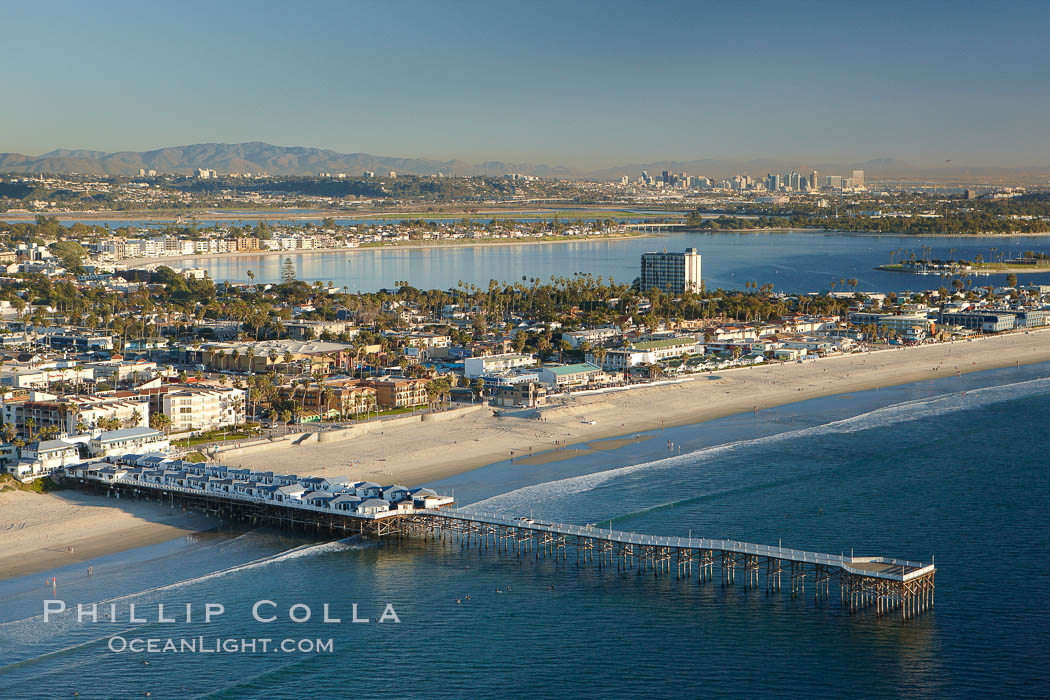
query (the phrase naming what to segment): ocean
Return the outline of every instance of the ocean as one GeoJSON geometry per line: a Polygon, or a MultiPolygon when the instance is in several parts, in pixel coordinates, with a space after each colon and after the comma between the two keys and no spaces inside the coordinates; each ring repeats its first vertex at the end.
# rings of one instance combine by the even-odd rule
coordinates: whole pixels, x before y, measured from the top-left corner
{"type": "MultiPolygon", "coordinates": [[[[247,282],[250,269],[258,282],[279,282],[284,258],[291,257],[300,279],[331,281],[339,288],[368,292],[393,286],[397,280],[410,280],[421,289],[449,289],[461,281],[486,287],[490,279],[510,283],[537,276],[546,283],[551,275],[569,277],[579,271],[629,284],[639,275],[640,254],[658,250],[680,251],[693,246],[703,255],[702,276],[708,288],[743,289],[746,282],[772,283],[776,290],[792,293],[828,290],[833,282],[839,290],[846,291],[840,280],[857,279],[857,290],[889,292],[931,289],[947,283],[939,276],[875,270],[877,266],[891,263],[891,251],[913,252],[921,258],[924,245],[932,258],[993,259],[1000,253],[1008,260],[1028,250],[1050,252],[1050,236],[1010,237],[952,237],[886,236],[807,232],[773,233],[704,233],[694,232],[635,238],[528,245],[478,245],[469,247],[369,248],[346,252],[181,260],[177,265],[204,267],[212,279],[247,282]]],[[[1050,271],[1019,275],[1023,283],[1050,284],[1050,271]]],[[[972,278],[975,286],[1004,284],[1006,275],[991,275],[972,278]]]]}
{"type": "Polygon", "coordinates": [[[1050,575],[1042,559],[1050,549],[1047,423],[1050,419],[1050,364],[1004,369],[819,399],[652,433],[649,440],[546,465],[496,464],[437,483],[477,509],[657,534],[719,537],[828,552],[934,559],[938,568],[936,608],[912,620],[842,611],[834,587],[827,603],[779,594],[709,583],[608,569],[523,557],[417,540],[315,540],[277,531],[232,529],[98,558],[89,577],[83,563],[54,572],[58,588],[45,587],[42,574],[0,582],[0,697],[298,698],[303,697],[729,697],[1048,697],[1045,675],[1050,575]],[[140,653],[110,650],[114,635],[131,639],[204,638],[331,640],[332,648],[321,653],[140,653]],[[70,612],[42,619],[43,600],[115,604],[119,622],[79,623],[70,612]],[[275,616],[271,624],[253,621],[250,609],[259,600],[275,616]],[[287,617],[296,603],[310,607],[312,619],[296,624],[287,617]],[[207,602],[225,606],[209,625],[202,620],[207,602]],[[158,603],[180,621],[157,622],[158,603]],[[322,623],[324,604],[341,623],[322,623]],[[146,622],[127,621],[132,603],[146,622]],[[183,621],[185,604],[192,605],[192,621],[183,621]]]}

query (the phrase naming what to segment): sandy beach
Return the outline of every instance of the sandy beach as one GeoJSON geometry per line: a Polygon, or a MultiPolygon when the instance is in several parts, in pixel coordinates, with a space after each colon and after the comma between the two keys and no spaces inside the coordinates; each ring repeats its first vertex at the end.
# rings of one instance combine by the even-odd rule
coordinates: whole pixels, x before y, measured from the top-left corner
{"type": "Polygon", "coordinates": [[[150,502],[116,501],[105,497],[68,490],[47,494],[9,490],[0,493],[0,579],[42,572],[111,553],[171,540],[189,533],[207,530],[220,525],[217,520],[150,502]]]}
{"type": "MultiPolygon", "coordinates": [[[[221,457],[221,463],[304,475],[343,476],[382,483],[424,484],[513,457],[524,470],[533,465],[568,459],[593,450],[611,450],[650,437],[636,434],[664,427],[689,424],[808,399],[903,384],[989,369],[1050,361],[1050,329],[981,339],[828,358],[805,363],[736,369],[698,376],[686,381],[630,390],[580,396],[546,407],[539,418],[496,416],[488,409],[470,412],[449,421],[399,423],[350,440],[269,448],[249,455],[221,457]]],[[[22,492],[0,492],[0,579],[43,570],[73,561],[171,539],[183,533],[214,525],[155,504],[112,500],[68,491],[46,496],[22,492]]]]}
{"type": "Polygon", "coordinates": [[[585,450],[615,449],[636,434],[668,426],[684,425],[818,397],[896,385],[1001,367],[1050,361],[1050,329],[965,341],[835,357],[809,362],[735,369],[697,376],[689,381],[578,397],[544,408],[541,419],[518,417],[495,417],[492,410],[476,411],[450,422],[401,424],[351,440],[275,448],[243,456],[222,458],[223,463],[299,474],[307,464],[312,475],[342,476],[388,484],[420,485],[513,457],[524,465],[568,459],[585,450]]]}

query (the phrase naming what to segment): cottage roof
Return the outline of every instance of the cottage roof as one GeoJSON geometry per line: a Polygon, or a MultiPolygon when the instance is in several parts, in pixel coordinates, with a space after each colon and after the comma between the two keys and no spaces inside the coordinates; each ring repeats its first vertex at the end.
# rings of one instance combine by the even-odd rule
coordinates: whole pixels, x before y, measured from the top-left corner
{"type": "Polygon", "coordinates": [[[386,507],[387,503],[380,499],[370,498],[362,501],[358,505],[358,509],[372,507],[386,507]]]}
{"type": "Polygon", "coordinates": [[[71,448],[76,448],[76,444],[59,439],[55,439],[53,440],[47,440],[38,442],[35,450],[38,454],[45,452],[59,451],[71,448]]]}
{"type": "Polygon", "coordinates": [[[151,428],[143,427],[130,427],[101,433],[95,440],[102,443],[127,439],[153,437],[163,435],[160,431],[151,428]]]}

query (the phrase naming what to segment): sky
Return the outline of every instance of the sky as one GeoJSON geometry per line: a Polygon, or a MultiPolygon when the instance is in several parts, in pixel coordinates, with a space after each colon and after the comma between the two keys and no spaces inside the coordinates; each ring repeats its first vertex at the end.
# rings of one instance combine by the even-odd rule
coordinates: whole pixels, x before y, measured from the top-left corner
{"type": "Polygon", "coordinates": [[[392,156],[541,163],[587,169],[661,160],[791,158],[814,162],[855,162],[892,157],[915,164],[1050,166],[1050,1],[969,2],[731,1],[646,2],[611,0],[500,2],[297,1],[55,2],[4,2],[0,150],[36,155],[57,148],[140,150],[205,142],[257,141],[392,156]]]}

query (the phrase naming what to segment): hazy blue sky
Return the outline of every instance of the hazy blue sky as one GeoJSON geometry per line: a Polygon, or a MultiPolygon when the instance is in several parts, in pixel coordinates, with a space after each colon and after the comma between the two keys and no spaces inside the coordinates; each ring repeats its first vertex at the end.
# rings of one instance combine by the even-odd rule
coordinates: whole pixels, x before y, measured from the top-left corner
{"type": "Polygon", "coordinates": [[[782,157],[819,161],[894,157],[913,162],[1050,165],[1050,2],[805,2],[801,1],[573,2],[313,2],[141,2],[128,2],[12,2],[4,3],[0,150],[36,154],[59,147],[107,150],[141,150],[200,142],[263,141],[383,155],[541,162],[591,167],[663,159],[782,157]]]}

